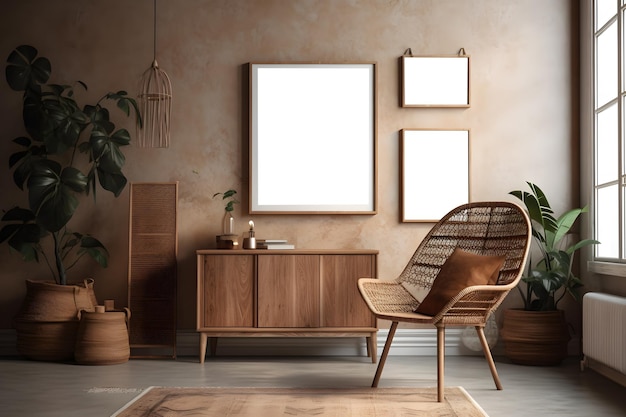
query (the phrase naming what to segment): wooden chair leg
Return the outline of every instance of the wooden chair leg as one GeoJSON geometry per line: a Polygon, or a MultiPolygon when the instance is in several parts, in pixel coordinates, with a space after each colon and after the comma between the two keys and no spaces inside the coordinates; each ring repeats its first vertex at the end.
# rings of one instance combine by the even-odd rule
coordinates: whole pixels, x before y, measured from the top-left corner
{"type": "Polygon", "coordinates": [[[445,355],[445,326],[440,324],[437,327],[437,402],[444,402],[444,373],[445,365],[444,361],[445,355]]]}
{"type": "Polygon", "coordinates": [[[498,391],[503,389],[493,358],[484,333],[484,328],[481,326],[475,326],[479,339],[481,343],[484,354],[489,366],[494,382],[498,391]]]}
{"type": "Polygon", "coordinates": [[[373,388],[377,387],[389,350],[394,336],[398,325],[398,322],[393,321],[389,331],[381,357],[379,361],[374,379],[371,386],[373,388]]]}

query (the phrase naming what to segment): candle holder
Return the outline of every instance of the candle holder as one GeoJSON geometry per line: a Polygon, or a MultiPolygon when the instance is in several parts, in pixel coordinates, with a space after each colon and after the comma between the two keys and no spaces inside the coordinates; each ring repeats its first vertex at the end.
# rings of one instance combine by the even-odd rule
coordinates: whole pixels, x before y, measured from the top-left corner
{"type": "Polygon", "coordinates": [[[248,232],[248,237],[243,239],[243,248],[246,249],[256,249],[256,241],[254,227],[254,222],[250,219],[249,224],[250,228],[248,232]]]}

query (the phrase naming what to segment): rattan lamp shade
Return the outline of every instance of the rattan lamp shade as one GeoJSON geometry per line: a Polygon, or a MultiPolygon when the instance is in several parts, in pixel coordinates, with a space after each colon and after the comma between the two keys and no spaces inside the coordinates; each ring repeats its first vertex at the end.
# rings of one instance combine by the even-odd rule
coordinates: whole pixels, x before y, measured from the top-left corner
{"type": "Polygon", "coordinates": [[[170,128],[172,93],[171,83],[167,74],[159,68],[157,61],[154,59],[152,66],[143,73],[140,82],[140,91],[138,96],[140,109],[143,119],[143,127],[138,128],[138,143],[140,147],[168,148],[170,143],[170,128]]]}

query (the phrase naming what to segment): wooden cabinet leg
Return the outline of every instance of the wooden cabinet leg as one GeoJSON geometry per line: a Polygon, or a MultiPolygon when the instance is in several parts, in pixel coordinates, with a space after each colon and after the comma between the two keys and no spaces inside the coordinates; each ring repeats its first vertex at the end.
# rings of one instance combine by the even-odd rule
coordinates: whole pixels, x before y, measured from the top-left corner
{"type": "Polygon", "coordinates": [[[377,362],[377,332],[372,332],[369,337],[366,337],[367,350],[368,356],[370,356],[372,360],[372,364],[377,362]]]}
{"type": "Polygon", "coordinates": [[[200,333],[200,344],[199,359],[200,363],[204,363],[206,354],[207,340],[207,335],[204,333],[200,333]]]}

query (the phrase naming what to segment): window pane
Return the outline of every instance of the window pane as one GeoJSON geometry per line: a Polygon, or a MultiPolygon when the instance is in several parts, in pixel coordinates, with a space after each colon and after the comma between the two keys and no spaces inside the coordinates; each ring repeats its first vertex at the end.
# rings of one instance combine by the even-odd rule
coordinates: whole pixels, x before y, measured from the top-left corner
{"type": "Polygon", "coordinates": [[[596,108],[600,107],[616,97],[617,95],[617,77],[618,73],[617,44],[617,24],[613,23],[610,27],[597,38],[597,56],[596,79],[596,108]]]}
{"type": "Polygon", "coordinates": [[[619,258],[619,236],[618,193],[617,184],[606,188],[599,189],[597,193],[596,206],[596,220],[597,218],[596,239],[602,243],[595,246],[597,253],[597,257],[604,258],[619,258]]]}
{"type": "MultiPolygon", "coordinates": [[[[625,79],[624,66],[624,61],[625,57],[623,53],[624,49],[626,32],[622,29],[620,32],[621,42],[621,53],[622,51],[620,66],[619,64],[619,69],[621,85],[621,92],[624,92],[624,83],[625,79]]],[[[624,18],[626,17],[626,9],[622,8],[620,12],[620,23],[624,22],[624,18]]],[[[620,48],[618,45],[618,50],[620,48]]]]}
{"type": "Polygon", "coordinates": [[[614,0],[596,0],[597,7],[596,16],[596,31],[600,28],[612,17],[616,14],[617,10],[617,2],[614,0]]]}
{"type": "Polygon", "coordinates": [[[601,185],[618,179],[618,168],[619,164],[618,155],[618,117],[617,104],[614,104],[605,109],[597,115],[596,150],[596,184],[601,185]]]}

